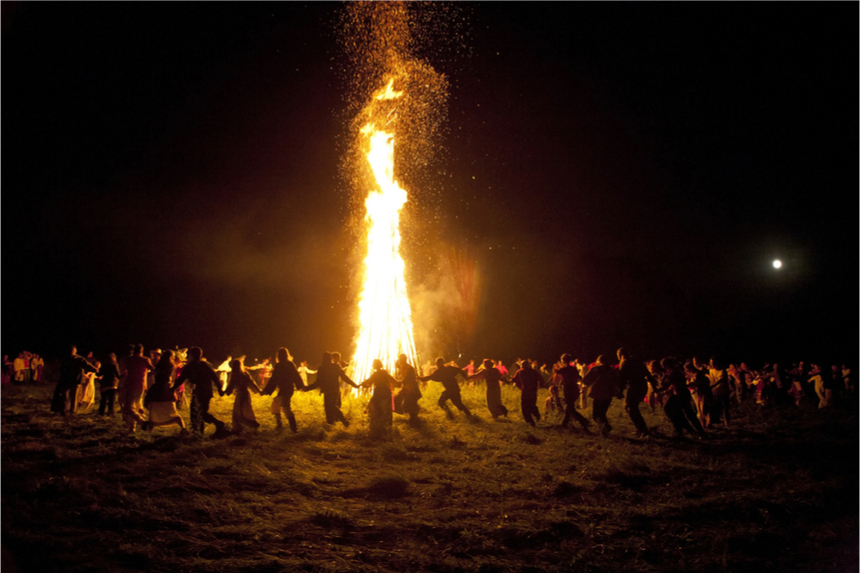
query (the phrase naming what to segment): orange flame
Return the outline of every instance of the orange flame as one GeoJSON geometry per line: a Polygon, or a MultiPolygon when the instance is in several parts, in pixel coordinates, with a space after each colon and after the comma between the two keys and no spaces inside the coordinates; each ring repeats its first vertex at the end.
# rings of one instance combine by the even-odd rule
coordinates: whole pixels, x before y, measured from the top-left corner
{"type": "MultiPolygon", "coordinates": [[[[392,374],[398,354],[405,353],[411,364],[415,364],[417,356],[413,334],[411,312],[404,275],[404,262],[399,251],[401,239],[399,228],[399,213],[407,199],[407,194],[394,178],[394,133],[384,130],[371,119],[359,133],[368,149],[366,156],[378,188],[371,190],[365,202],[368,250],[364,263],[363,288],[359,303],[360,330],[353,365],[353,375],[357,382],[365,380],[372,372],[371,362],[378,357],[386,367],[392,374]]],[[[380,115],[377,108],[383,102],[392,102],[403,96],[403,92],[394,91],[394,78],[391,78],[385,87],[377,91],[365,111],[370,118],[380,115]]],[[[395,109],[382,116],[391,124],[395,109]]]]}

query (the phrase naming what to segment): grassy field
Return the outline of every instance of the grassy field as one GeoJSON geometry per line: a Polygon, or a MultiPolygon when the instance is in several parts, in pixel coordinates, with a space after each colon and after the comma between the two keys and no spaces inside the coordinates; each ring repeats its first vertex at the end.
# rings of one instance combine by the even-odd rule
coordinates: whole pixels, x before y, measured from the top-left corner
{"type": "MultiPolygon", "coordinates": [[[[506,387],[503,396],[511,417],[494,422],[486,411],[481,389],[463,389],[464,402],[477,414],[471,421],[458,413],[450,420],[434,405],[441,388],[432,382],[422,401],[424,423],[413,429],[398,415],[388,439],[370,439],[361,399],[345,401],[344,411],[353,424],[348,428],[323,426],[322,399],[317,393],[298,394],[293,401],[300,432],[276,432],[268,407],[271,399],[253,396],[261,430],[221,440],[207,438],[179,437],[177,427],[125,436],[118,418],[105,419],[86,413],[67,423],[48,414],[50,388],[6,387],[2,395],[2,539],[4,572],[162,571],[239,572],[299,571],[474,572],[516,571],[673,572],[858,571],[858,429],[855,405],[823,413],[811,407],[762,409],[745,403],[730,430],[714,430],[706,441],[659,439],[633,441],[634,429],[616,399],[609,415],[616,430],[607,438],[558,427],[559,417],[550,415],[533,430],[519,416],[518,393],[506,387]]],[[[648,424],[669,437],[672,428],[662,414],[642,406],[648,424]]],[[[221,420],[230,421],[231,398],[215,398],[211,409],[221,420]]]]}

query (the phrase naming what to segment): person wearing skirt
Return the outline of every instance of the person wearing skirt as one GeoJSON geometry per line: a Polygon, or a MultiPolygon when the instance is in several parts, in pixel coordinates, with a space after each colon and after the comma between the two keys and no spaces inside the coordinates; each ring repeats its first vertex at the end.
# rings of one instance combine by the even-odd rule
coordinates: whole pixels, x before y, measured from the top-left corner
{"type": "Polygon", "coordinates": [[[242,358],[233,360],[231,364],[231,374],[230,381],[225,392],[226,395],[231,395],[235,392],[235,396],[232,418],[233,429],[235,433],[241,433],[244,428],[258,429],[260,425],[254,413],[251,400],[251,390],[254,390],[257,394],[261,393],[260,388],[251,376],[245,370],[242,358]]]}
{"type": "Polygon", "coordinates": [[[86,413],[89,408],[95,401],[95,381],[98,371],[101,367],[101,363],[97,361],[93,364],[91,363],[96,370],[96,372],[90,372],[86,373],[83,383],[78,386],[77,398],[78,402],[78,410],[86,413]]]}
{"type": "Polygon", "coordinates": [[[144,425],[146,430],[151,431],[156,427],[178,425],[181,429],[181,435],[188,434],[184,421],[177,411],[176,406],[176,394],[179,384],[172,384],[176,367],[173,350],[165,350],[155,367],[154,383],[147,392],[145,398],[145,406],[149,411],[149,419],[144,425]]]}
{"type": "Polygon", "coordinates": [[[502,373],[493,365],[493,361],[489,359],[485,359],[482,363],[482,368],[474,374],[468,377],[469,380],[481,379],[485,381],[486,389],[486,404],[494,420],[501,416],[508,416],[508,409],[502,404],[501,388],[502,373]]]}
{"type": "Polygon", "coordinates": [[[392,386],[398,383],[383,367],[383,363],[378,359],[374,359],[372,363],[373,372],[370,377],[358,386],[365,388],[373,388],[373,393],[367,408],[370,418],[370,433],[374,435],[380,435],[385,433],[391,428],[393,420],[393,403],[392,386]]]}

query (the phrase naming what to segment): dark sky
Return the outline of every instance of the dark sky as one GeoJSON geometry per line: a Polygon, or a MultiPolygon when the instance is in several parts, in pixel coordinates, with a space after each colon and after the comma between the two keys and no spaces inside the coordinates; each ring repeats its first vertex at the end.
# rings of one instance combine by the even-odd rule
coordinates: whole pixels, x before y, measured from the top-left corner
{"type": "MultiPolygon", "coordinates": [[[[717,354],[732,359],[817,359],[856,362],[858,343],[858,9],[857,3],[495,4],[465,4],[460,15],[469,22],[444,50],[427,50],[430,62],[451,81],[448,117],[433,199],[406,219],[431,240],[404,248],[415,294],[416,326],[424,355],[554,358],[564,350],[591,357],[627,345],[643,358],[717,354]],[[482,288],[452,312],[449,283],[434,276],[438,268],[458,282],[478,281],[482,288]],[[427,250],[446,255],[423,267],[427,250]]],[[[135,342],[161,347],[200,345],[213,361],[231,352],[262,358],[283,344],[313,364],[324,349],[351,353],[355,329],[354,240],[347,230],[349,192],[338,172],[346,139],[346,85],[334,27],[341,4],[265,3],[2,3],[2,352],[29,350],[55,355],[69,341],[101,353],[135,342]]]]}

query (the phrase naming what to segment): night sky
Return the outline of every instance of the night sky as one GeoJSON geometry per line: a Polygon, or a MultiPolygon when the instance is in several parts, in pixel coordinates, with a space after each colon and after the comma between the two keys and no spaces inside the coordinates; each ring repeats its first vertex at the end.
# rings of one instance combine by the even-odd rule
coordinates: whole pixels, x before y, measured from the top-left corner
{"type": "MultiPolygon", "coordinates": [[[[410,189],[404,252],[415,297],[416,328],[422,357],[555,359],[563,351],[590,358],[626,346],[642,358],[717,354],[729,360],[829,360],[856,363],[858,345],[858,3],[551,3],[462,5],[454,32],[421,52],[450,83],[446,131],[430,169],[433,190],[410,189]],[[451,304],[450,284],[480,283],[466,303],[451,304]]],[[[120,352],[129,342],[164,348],[200,345],[213,362],[231,353],[262,359],[282,346],[314,365],[325,349],[351,354],[356,329],[355,240],[347,228],[350,189],[341,171],[347,134],[346,66],[337,45],[338,3],[2,3],[2,352],[28,350],[56,356],[72,341],[84,352],[120,352]]]]}

